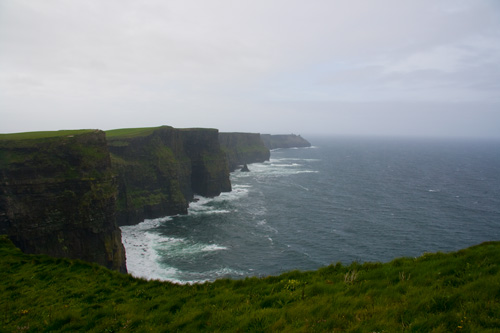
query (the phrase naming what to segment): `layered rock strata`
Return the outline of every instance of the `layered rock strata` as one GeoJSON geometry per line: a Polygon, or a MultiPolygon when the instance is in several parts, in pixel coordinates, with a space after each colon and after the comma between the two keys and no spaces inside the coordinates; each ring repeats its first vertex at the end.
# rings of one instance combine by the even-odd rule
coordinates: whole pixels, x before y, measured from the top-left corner
{"type": "Polygon", "coordinates": [[[121,230],[116,226],[115,211],[116,185],[104,132],[92,130],[75,131],[41,132],[0,135],[0,233],[7,234],[14,244],[26,253],[45,254],[57,257],[75,258],[97,263],[114,270],[126,272],[125,253],[121,240],[121,230]]]}

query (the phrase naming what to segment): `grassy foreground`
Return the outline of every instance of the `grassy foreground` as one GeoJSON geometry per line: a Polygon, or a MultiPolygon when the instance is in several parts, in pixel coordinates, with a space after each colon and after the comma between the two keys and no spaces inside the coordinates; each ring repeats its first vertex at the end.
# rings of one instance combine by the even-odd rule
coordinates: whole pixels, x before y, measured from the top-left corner
{"type": "Polygon", "coordinates": [[[400,331],[435,332],[500,332],[500,242],[489,242],[453,253],[426,254],[418,258],[401,258],[388,263],[354,263],[348,266],[336,264],[311,272],[296,271],[273,277],[238,280],[221,280],[211,283],[178,286],[167,282],[147,281],[111,271],[96,265],[78,261],[23,254],[2,235],[0,242],[0,332],[87,331],[105,332],[126,331],[288,331],[310,332],[323,331],[396,332],[400,331]]]}

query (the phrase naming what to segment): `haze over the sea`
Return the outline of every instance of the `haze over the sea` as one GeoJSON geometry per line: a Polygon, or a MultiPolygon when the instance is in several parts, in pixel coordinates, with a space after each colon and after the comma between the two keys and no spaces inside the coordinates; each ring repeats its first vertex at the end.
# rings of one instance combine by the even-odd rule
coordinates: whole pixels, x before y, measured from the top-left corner
{"type": "Polygon", "coordinates": [[[107,129],[167,125],[178,127],[211,127],[226,131],[309,134],[498,137],[500,132],[500,3],[496,0],[444,0],[316,1],[280,0],[232,1],[228,0],[62,1],[2,0],[0,7],[0,133],[83,128],[107,129]]]}

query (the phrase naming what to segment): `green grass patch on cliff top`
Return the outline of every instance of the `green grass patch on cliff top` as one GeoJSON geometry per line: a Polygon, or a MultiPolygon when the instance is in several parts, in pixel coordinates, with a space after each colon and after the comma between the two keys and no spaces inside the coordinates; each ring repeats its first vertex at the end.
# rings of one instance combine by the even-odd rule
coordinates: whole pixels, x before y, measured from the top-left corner
{"type": "Polygon", "coordinates": [[[157,127],[135,128],[129,128],[109,130],[105,131],[107,139],[124,138],[131,138],[136,137],[147,136],[153,133],[154,131],[164,127],[165,128],[172,128],[168,126],[161,126],[157,127]]]}
{"type": "Polygon", "coordinates": [[[87,129],[83,129],[79,130],[70,130],[50,131],[28,132],[4,134],[0,134],[0,140],[19,140],[38,139],[42,139],[56,137],[69,136],[73,136],[82,134],[87,133],[94,132],[97,130],[87,129]]]}
{"type": "Polygon", "coordinates": [[[427,254],[418,258],[400,258],[388,263],[338,264],[307,272],[293,271],[274,277],[233,280],[224,279],[209,283],[190,285],[176,285],[168,282],[146,281],[76,260],[56,259],[45,256],[23,254],[4,237],[0,239],[0,331],[26,331],[30,332],[71,331],[115,332],[120,331],[187,331],[269,332],[276,331],[299,332],[349,331],[362,332],[398,332],[403,331],[426,332],[498,332],[500,325],[500,242],[486,243],[453,253],[427,254]]]}
{"type": "MultiPolygon", "coordinates": [[[[113,139],[118,138],[130,138],[150,135],[156,130],[162,128],[169,129],[175,129],[171,126],[162,125],[164,126],[153,127],[139,128],[129,128],[109,130],[105,131],[107,138],[113,139]]],[[[217,129],[207,128],[174,128],[177,130],[183,132],[195,131],[199,130],[218,131],[217,129]]]]}

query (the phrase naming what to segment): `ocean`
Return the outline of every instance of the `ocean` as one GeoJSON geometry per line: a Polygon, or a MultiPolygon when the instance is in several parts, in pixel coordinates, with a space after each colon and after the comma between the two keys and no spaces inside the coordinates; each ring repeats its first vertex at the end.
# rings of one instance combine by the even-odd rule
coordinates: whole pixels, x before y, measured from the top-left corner
{"type": "Polygon", "coordinates": [[[398,257],[417,257],[427,252],[454,251],[486,241],[500,240],[500,141],[477,140],[323,137],[308,138],[313,145],[309,148],[280,149],[272,151],[270,161],[249,165],[250,172],[235,171],[231,175],[233,191],[214,198],[196,197],[197,201],[190,204],[189,214],[147,220],[137,225],[121,227],[129,273],[138,277],[184,283],[194,283],[226,278],[263,277],[293,270],[312,270],[338,262],[387,262],[398,257]]]}

